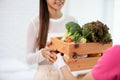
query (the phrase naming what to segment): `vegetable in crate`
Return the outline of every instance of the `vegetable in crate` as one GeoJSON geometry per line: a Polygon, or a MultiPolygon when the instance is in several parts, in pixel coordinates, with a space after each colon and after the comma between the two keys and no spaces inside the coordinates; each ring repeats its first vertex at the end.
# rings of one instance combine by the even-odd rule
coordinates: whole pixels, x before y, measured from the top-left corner
{"type": "Polygon", "coordinates": [[[69,43],[69,42],[73,42],[78,43],[80,39],[80,38],[82,35],[82,29],[78,23],[72,22],[68,22],[65,26],[67,30],[65,34],[62,38],[62,40],[69,43]]]}
{"type": "Polygon", "coordinates": [[[103,44],[112,42],[111,35],[108,30],[110,29],[106,26],[108,25],[105,25],[101,22],[97,20],[96,22],[92,21],[94,22],[87,23],[82,26],[82,32],[83,36],[87,38],[87,42],[96,42],[103,43],[103,44]]]}

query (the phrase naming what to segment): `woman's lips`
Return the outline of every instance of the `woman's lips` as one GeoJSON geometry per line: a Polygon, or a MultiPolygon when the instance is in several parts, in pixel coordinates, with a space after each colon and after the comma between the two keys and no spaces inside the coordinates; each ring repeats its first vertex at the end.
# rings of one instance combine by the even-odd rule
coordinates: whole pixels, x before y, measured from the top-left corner
{"type": "Polygon", "coordinates": [[[63,5],[63,1],[59,0],[56,0],[55,4],[59,6],[62,6],[63,5]]]}

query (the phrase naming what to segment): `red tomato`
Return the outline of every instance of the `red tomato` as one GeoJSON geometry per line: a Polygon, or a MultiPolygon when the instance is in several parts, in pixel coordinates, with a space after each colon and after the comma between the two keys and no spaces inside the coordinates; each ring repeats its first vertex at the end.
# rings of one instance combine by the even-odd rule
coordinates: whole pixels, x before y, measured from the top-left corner
{"type": "Polygon", "coordinates": [[[72,39],[71,38],[68,38],[67,37],[66,42],[71,43],[72,41],[72,39]]]}

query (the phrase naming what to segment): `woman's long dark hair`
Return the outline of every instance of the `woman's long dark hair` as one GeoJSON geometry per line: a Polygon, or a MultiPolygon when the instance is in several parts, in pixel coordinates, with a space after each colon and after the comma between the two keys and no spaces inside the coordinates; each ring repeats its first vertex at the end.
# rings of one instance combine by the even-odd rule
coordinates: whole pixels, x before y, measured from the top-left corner
{"type": "Polygon", "coordinates": [[[38,1],[40,2],[40,7],[39,12],[40,10],[39,15],[39,25],[40,23],[39,27],[39,31],[37,41],[37,45],[38,49],[44,48],[46,44],[48,32],[49,26],[49,13],[47,4],[46,0],[42,0],[38,1]]]}

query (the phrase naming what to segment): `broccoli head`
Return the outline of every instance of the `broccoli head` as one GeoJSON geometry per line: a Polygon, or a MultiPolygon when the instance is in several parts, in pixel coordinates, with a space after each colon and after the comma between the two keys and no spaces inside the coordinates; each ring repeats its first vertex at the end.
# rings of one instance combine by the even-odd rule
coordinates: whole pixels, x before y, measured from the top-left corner
{"type": "Polygon", "coordinates": [[[73,34],[74,32],[78,32],[78,33],[82,34],[82,30],[79,24],[74,22],[68,22],[66,25],[66,27],[67,31],[73,34]]]}
{"type": "Polygon", "coordinates": [[[67,22],[65,26],[67,30],[65,34],[62,38],[63,41],[66,41],[67,38],[73,39],[71,40],[76,43],[79,42],[79,38],[81,37],[82,33],[82,29],[78,23],[72,22],[68,22],[68,24],[67,22]]]}

